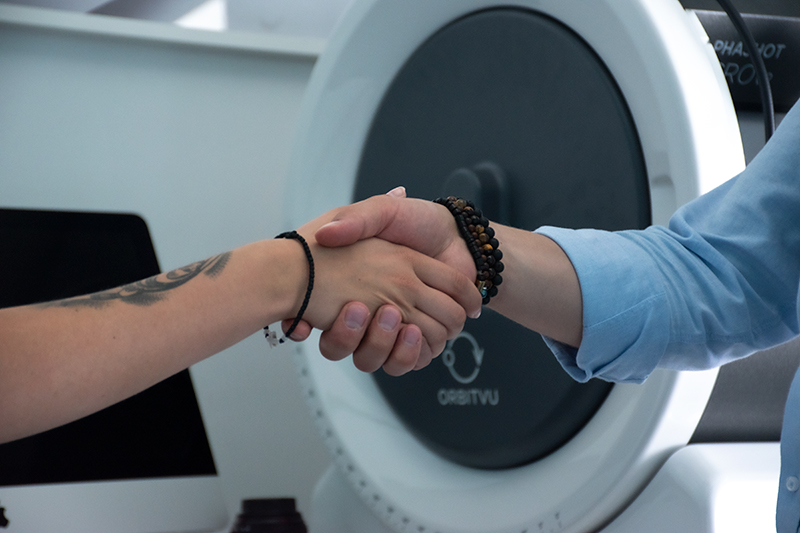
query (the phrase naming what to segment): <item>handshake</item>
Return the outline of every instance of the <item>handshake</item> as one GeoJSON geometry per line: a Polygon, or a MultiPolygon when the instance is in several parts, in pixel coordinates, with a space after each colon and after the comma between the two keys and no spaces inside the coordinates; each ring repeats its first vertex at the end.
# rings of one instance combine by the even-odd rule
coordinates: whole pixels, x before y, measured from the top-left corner
{"type": "MultiPolygon", "coordinates": [[[[478,318],[481,312],[482,295],[476,287],[476,262],[451,213],[446,207],[430,201],[406,198],[404,188],[398,187],[386,195],[373,197],[355,204],[332,210],[296,230],[306,241],[315,265],[314,286],[301,320],[287,319],[281,324],[285,333],[295,324],[288,338],[300,341],[308,337],[313,327],[323,330],[320,340],[320,352],[329,360],[339,360],[353,353],[353,362],[360,371],[371,372],[382,367],[389,375],[398,375],[427,366],[462,329],[467,317],[478,318]]],[[[307,287],[301,282],[295,300],[295,316],[299,312],[307,287]]],[[[293,243],[300,254],[300,244],[293,243]]]]}

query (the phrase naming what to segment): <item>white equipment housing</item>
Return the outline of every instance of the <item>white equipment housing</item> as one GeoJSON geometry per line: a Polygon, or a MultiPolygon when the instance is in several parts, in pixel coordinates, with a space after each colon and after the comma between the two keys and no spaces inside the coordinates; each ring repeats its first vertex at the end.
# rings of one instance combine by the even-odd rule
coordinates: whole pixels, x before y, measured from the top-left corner
{"type": "MultiPolygon", "coordinates": [[[[337,464],[318,485],[311,525],[314,532],[405,531],[463,533],[565,531],[680,531],[721,531],[715,514],[730,492],[719,487],[755,477],[768,483],[777,479],[777,445],[725,445],[725,454],[712,445],[686,447],[714,386],[717,370],[690,373],[658,370],[642,385],[616,384],[596,414],[574,438],[548,456],[515,468],[488,470],[459,465],[430,450],[406,429],[371,377],[360,373],[350,365],[328,363],[318,355],[314,339],[296,347],[298,368],[315,420],[337,464]],[[663,497],[670,494],[691,501],[685,507],[663,497]],[[759,457],[744,468],[741,455],[759,457]],[[679,489],[686,482],[693,490],[679,489]]],[[[351,202],[361,154],[380,103],[404,63],[426,39],[453,22],[494,7],[516,8],[552,18],[575,32],[596,52],[623,93],[638,133],[647,172],[653,224],[665,224],[676,208],[743,170],[744,158],[736,116],[718,61],[697,18],[674,1],[624,0],[514,0],[500,4],[489,0],[438,1],[412,0],[400,2],[365,0],[355,5],[338,28],[316,66],[308,88],[289,174],[292,228],[332,207],[351,202]]],[[[759,518],[773,525],[774,493],[761,502],[759,518]]],[[[749,484],[745,490],[764,495],[763,485],[749,484]]],[[[743,514],[740,496],[734,506],[743,514]]]]}

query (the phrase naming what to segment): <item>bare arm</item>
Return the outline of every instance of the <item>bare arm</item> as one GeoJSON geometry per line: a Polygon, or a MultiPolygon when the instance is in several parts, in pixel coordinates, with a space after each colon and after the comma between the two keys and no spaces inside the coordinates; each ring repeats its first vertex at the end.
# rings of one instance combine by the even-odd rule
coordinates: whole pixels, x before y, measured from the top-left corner
{"type": "Polygon", "coordinates": [[[84,416],[132,395],[185,368],[243,339],[268,323],[300,307],[295,303],[302,284],[302,268],[291,242],[265,241],[153,278],[101,293],[44,304],[0,309],[0,441],[9,440],[50,428],[84,416]],[[270,272],[270,258],[277,256],[298,264],[297,274],[285,283],[270,285],[262,283],[249,272],[270,272]]]}
{"type": "Polygon", "coordinates": [[[496,297],[491,300],[489,307],[526,327],[573,347],[580,346],[582,334],[582,302],[579,282],[572,264],[561,248],[548,237],[527,231],[492,223],[503,254],[503,282],[496,297]]]}
{"type": "MultiPolygon", "coordinates": [[[[45,304],[0,309],[0,443],[54,427],[96,411],[132,395],[185,368],[228,347],[270,324],[298,314],[308,281],[308,264],[300,243],[283,239],[257,242],[171,272],[108,291],[45,304]]],[[[353,298],[364,304],[370,314],[390,302],[404,321],[416,324],[425,338],[438,345],[459,332],[466,317],[464,307],[474,307],[477,303],[461,296],[469,286],[469,279],[421,254],[377,239],[359,242],[355,246],[332,249],[319,246],[313,238],[316,229],[333,215],[327,214],[297,230],[309,241],[316,265],[315,287],[305,317],[311,326],[326,330],[332,326],[339,310],[353,298]]],[[[423,341],[422,334],[415,339],[417,354],[423,341]]]]}

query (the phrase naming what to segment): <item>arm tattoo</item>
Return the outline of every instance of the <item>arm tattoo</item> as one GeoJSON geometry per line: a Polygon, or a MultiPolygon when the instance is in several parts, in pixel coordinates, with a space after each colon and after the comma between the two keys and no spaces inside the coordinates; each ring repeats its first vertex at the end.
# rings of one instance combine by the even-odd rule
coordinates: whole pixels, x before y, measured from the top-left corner
{"type": "Polygon", "coordinates": [[[90,307],[99,308],[114,300],[119,300],[133,305],[148,306],[165,298],[167,292],[184,284],[201,274],[214,278],[220,274],[225,267],[231,255],[230,251],[202,261],[196,262],[184,267],[116,288],[83,296],[51,302],[43,305],[49,306],[72,307],[90,307]]]}

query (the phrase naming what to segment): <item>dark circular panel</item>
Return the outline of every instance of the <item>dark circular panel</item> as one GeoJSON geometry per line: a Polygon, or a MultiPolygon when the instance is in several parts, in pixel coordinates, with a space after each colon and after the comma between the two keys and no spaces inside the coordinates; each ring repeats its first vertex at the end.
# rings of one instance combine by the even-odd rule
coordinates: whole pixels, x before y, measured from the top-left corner
{"type": "MultiPolygon", "coordinates": [[[[636,130],[624,99],[603,62],[583,40],[561,23],[532,11],[505,8],[479,12],[456,21],[436,33],[409,58],[385,94],[365,143],[355,188],[355,200],[382,193],[402,183],[411,196],[431,199],[453,192],[474,199],[496,221],[531,230],[545,224],[566,227],[591,227],[612,230],[646,227],[651,220],[645,167],[636,130]]],[[[437,453],[460,464],[480,468],[507,468],[534,461],[554,451],[575,435],[598,410],[612,386],[597,379],[580,385],[566,375],[538,335],[486,309],[481,318],[468,323],[463,334],[426,369],[396,379],[379,373],[374,376],[384,396],[412,433],[437,453]]]]}

